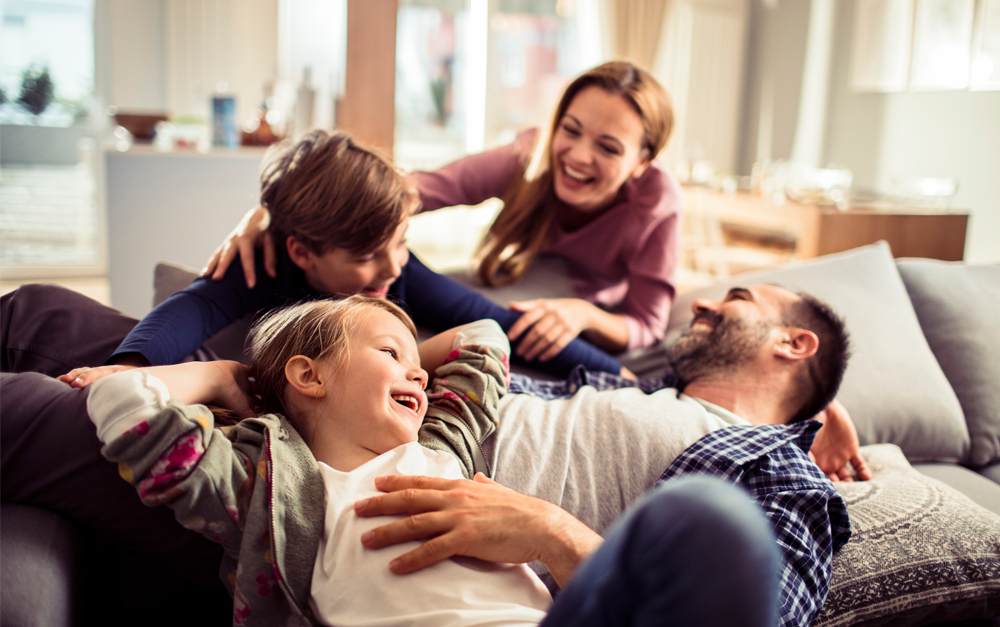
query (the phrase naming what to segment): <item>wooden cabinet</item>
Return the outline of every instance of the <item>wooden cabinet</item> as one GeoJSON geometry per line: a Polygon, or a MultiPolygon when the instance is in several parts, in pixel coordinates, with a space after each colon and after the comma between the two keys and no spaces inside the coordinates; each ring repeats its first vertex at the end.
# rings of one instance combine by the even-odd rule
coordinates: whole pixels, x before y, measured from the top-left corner
{"type": "Polygon", "coordinates": [[[790,200],[779,206],[759,196],[746,193],[726,194],[699,187],[684,187],[684,206],[690,220],[699,220],[729,232],[739,232],[759,239],[786,241],[794,250],[794,257],[804,259],[846,250],[881,240],[888,241],[895,257],[924,257],[952,261],[963,260],[969,211],[912,207],[889,203],[874,203],[841,210],[833,206],[797,203],[790,200]]]}

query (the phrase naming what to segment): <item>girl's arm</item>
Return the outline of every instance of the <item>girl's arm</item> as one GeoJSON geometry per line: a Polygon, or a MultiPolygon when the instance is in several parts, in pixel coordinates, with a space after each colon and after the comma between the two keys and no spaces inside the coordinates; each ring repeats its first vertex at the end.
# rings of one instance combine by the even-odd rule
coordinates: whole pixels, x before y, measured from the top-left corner
{"type": "Polygon", "coordinates": [[[482,445],[495,431],[499,418],[499,400],[506,391],[509,381],[508,344],[505,334],[494,320],[481,320],[454,330],[450,350],[439,367],[435,370],[428,394],[429,405],[424,422],[419,431],[419,443],[428,448],[449,452],[456,456],[467,478],[472,478],[476,472],[493,474],[482,445]]]}

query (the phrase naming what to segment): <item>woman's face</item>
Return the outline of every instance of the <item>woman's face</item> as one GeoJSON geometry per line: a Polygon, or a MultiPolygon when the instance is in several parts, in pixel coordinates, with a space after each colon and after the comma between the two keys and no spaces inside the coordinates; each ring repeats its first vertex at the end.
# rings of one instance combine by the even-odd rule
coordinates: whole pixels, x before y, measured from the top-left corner
{"type": "Polygon", "coordinates": [[[292,259],[305,273],[308,284],[320,293],[346,296],[359,293],[372,297],[385,298],[390,286],[399,277],[402,268],[408,260],[405,235],[409,219],[404,219],[385,245],[372,253],[361,255],[343,248],[334,248],[319,255],[303,249],[297,254],[293,249],[294,245],[289,242],[289,252],[292,259]]]}
{"type": "Polygon", "coordinates": [[[582,90],[574,97],[558,125],[552,141],[552,169],[556,196],[563,202],[580,211],[589,212],[601,210],[612,203],[624,183],[631,177],[638,178],[649,164],[649,156],[642,146],[643,126],[641,118],[632,105],[621,96],[610,94],[600,87],[592,86],[582,90]]]}

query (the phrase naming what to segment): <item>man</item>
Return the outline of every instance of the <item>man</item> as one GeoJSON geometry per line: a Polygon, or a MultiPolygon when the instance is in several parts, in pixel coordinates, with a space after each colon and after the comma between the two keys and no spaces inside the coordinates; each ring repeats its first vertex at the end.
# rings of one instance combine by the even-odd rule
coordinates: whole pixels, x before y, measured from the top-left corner
{"type": "MultiPolygon", "coordinates": [[[[495,457],[496,479],[501,484],[560,505],[580,521],[559,523],[583,536],[606,530],[623,509],[665,474],[669,479],[692,471],[720,475],[749,489],[771,521],[783,547],[782,624],[807,624],[820,608],[827,591],[832,553],[848,539],[845,505],[804,455],[819,425],[801,422],[825,408],[836,394],[847,360],[847,338],[841,321],[820,301],[773,286],[734,287],[721,302],[695,301],[692,325],[667,351],[684,390],[664,389],[648,395],[634,388],[600,392],[585,385],[568,398],[552,402],[519,393],[503,398],[495,457]],[[787,524],[797,517],[811,522],[787,524]],[[775,477],[768,473],[785,466],[775,477]]],[[[388,494],[365,502],[360,515],[410,514],[414,516],[381,527],[365,546],[376,548],[399,542],[432,538],[404,558],[403,572],[415,570],[452,555],[477,555],[483,546],[507,543],[514,547],[533,546],[545,535],[522,523],[524,511],[537,506],[528,497],[516,497],[495,485],[389,476],[382,487],[388,494]]],[[[827,429],[855,443],[849,457],[861,479],[871,475],[856,450],[856,435],[845,414],[827,412],[827,429]]]]}
{"type": "MultiPolygon", "coordinates": [[[[687,386],[683,394],[667,389],[648,396],[637,390],[599,392],[585,387],[570,398],[549,403],[527,395],[509,394],[501,404],[501,434],[490,451],[499,482],[560,505],[582,521],[562,524],[579,534],[580,546],[595,548],[596,530],[602,532],[671,465],[687,447],[706,434],[758,424],[782,424],[809,416],[833,398],[846,358],[846,341],[842,342],[840,365],[831,369],[814,366],[826,351],[820,351],[822,333],[804,328],[813,308],[800,306],[812,302],[770,285],[732,291],[722,303],[696,302],[696,318],[686,337],[671,350],[671,358],[687,386]],[[529,427],[553,425],[550,431],[531,432],[529,427]]],[[[501,548],[509,543],[521,550],[539,537],[514,535],[500,541],[477,524],[505,520],[506,505],[483,516],[461,500],[468,494],[487,503],[501,502],[538,504],[488,482],[428,483],[418,478],[391,478],[384,487],[391,493],[362,512],[367,516],[394,510],[420,514],[434,503],[434,516],[417,516],[421,523],[433,518],[438,530],[435,534],[411,521],[410,532],[435,536],[429,547],[403,570],[419,568],[452,554],[476,555],[485,542],[501,548]]],[[[56,428],[64,436],[79,430],[65,454],[80,458],[82,448],[91,459],[84,471],[73,473],[73,483],[59,487],[77,493],[97,485],[114,495],[115,503],[92,502],[66,512],[65,497],[50,503],[44,500],[46,478],[33,477],[30,495],[21,487],[30,473],[18,471],[16,450],[4,449],[4,500],[24,500],[62,511],[100,530],[122,522],[121,507],[138,517],[147,516],[127,485],[118,480],[120,491],[106,483],[113,469],[101,468],[97,445],[84,410],[84,427],[56,428]],[[97,481],[86,478],[99,471],[108,471],[97,481]]],[[[58,416],[71,413],[71,405],[85,405],[85,394],[43,381],[53,392],[30,429],[59,424],[58,416]]],[[[4,380],[3,400],[14,403],[17,380],[4,380]]],[[[36,433],[32,438],[49,454],[57,443],[36,433]]],[[[570,553],[564,560],[571,573],[585,553],[570,553]]],[[[169,535],[171,522],[158,517],[159,532],[169,535]]],[[[401,541],[392,531],[377,539],[373,542],[401,541]]],[[[141,539],[130,539],[133,548],[145,550],[141,539]]],[[[9,436],[5,419],[3,442],[19,442],[9,436]]],[[[515,525],[501,525],[506,532],[520,529],[515,525]]],[[[823,581],[814,595],[826,594],[823,581]]],[[[529,550],[518,557],[535,555],[529,550]]]]}

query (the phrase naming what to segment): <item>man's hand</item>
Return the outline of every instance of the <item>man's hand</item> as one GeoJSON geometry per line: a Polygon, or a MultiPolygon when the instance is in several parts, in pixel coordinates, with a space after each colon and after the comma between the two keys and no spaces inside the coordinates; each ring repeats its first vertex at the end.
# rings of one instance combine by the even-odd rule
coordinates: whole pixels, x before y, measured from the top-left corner
{"type": "Polygon", "coordinates": [[[859,451],[859,439],[854,425],[846,409],[836,398],[817,418],[824,423],[814,441],[809,454],[824,473],[833,481],[854,481],[855,475],[858,480],[866,481],[871,479],[871,471],[859,451]],[[850,472],[853,465],[854,475],[850,472]]]}
{"type": "Polygon", "coordinates": [[[561,299],[541,299],[509,303],[510,309],[524,313],[509,330],[508,337],[512,342],[524,333],[524,338],[516,352],[527,360],[538,359],[543,362],[554,358],[575,338],[584,330],[591,326],[590,321],[594,305],[580,299],[570,298],[561,299]]]}
{"type": "Polygon", "coordinates": [[[430,477],[394,475],[376,478],[376,487],[388,493],[355,502],[355,511],[359,516],[404,515],[408,517],[363,533],[362,542],[367,548],[376,549],[413,540],[426,540],[421,546],[393,561],[389,567],[396,574],[410,573],[456,555],[473,557],[493,562],[523,563],[538,559],[545,563],[558,583],[563,585],[581,561],[600,545],[602,538],[556,505],[512,491],[492,481],[480,473],[472,480],[450,480],[430,477]]]}
{"type": "Polygon", "coordinates": [[[270,277],[276,278],[276,249],[272,236],[268,230],[270,215],[265,208],[259,206],[246,213],[224,242],[215,250],[205,266],[200,272],[200,276],[208,276],[217,281],[222,279],[233,260],[238,254],[243,267],[247,286],[252,289],[256,283],[254,247],[263,248],[265,270],[270,277]]]}

